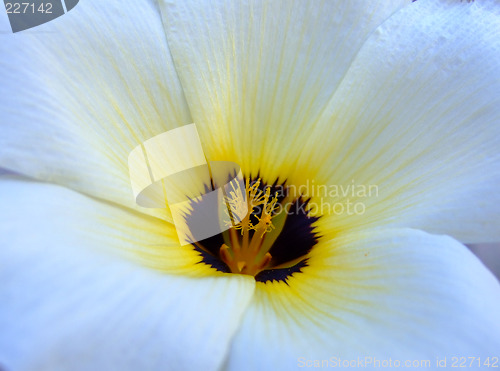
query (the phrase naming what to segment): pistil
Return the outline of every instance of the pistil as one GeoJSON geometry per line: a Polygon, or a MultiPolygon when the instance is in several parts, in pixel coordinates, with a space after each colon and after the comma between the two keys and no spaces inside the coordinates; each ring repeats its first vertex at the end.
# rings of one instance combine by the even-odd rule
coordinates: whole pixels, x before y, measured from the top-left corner
{"type": "MultiPolygon", "coordinates": [[[[233,224],[229,230],[230,246],[223,244],[219,250],[220,257],[233,273],[246,274],[254,276],[266,268],[272,260],[272,257],[268,250],[263,248],[263,243],[267,233],[271,232],[275,228],[272,222],[273,214],[276,208],[277,196],[271,197],[269,187],[265,191],[259,190],[260,179],[250,185],[247,178],[245,193],[246,191],[246,200],[248,208],[245,216],[239,214],[238,216],[241,221],[235,222],[236,218],[231,217],[233,224]],[[257,220],[256,224],[252,222],[252,215],[257,220]],[[257,210],[258,207],[261,211],[259,216],[257,210]]],[[[241,205],[243,197],[240,189],[233,187],[233,191],[231,191],[229,196],[225,197],[225,203],[231,206],[231,210],[237,214],[239,209],[236,205],[241,205]]]]}

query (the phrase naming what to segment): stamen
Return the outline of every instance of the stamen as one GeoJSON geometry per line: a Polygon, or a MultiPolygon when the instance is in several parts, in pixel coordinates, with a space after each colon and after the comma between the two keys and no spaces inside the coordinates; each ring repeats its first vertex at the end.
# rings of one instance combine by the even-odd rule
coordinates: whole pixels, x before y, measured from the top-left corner
{"type": "MultiPolygon", "coordinates": [[[[201,255],[201,261],[220,272],[253,275],[256,281],[264,283],[276,281],[286,283],[288,278],[308,266],[308,255],[320,238],[314,224],[320,217],[310,216],[306,211],[309,200],[289,193],[290,190],[285,183],[268,185],[258,180],[250,184],[252,178],[248,178],[244,184],[235,180],[231,181],[229,187],[224,187],[224,199],[220,206],[224,205],[219,212],[226,212],[228,218],[223,218],[226,225],[225,232],[200,241],[192,242],[193,247],[201,255]],[[287,214],[278,213],[281,207],[287,214]]],[[[199,219],[204,218],[203,207],[197,203],[193,203],[191,213],[185,214],[188,227],[195,226],[199,219]]]]}
{"type": "Polygon", "coordinates": [[[249,179],[246,180],[246,200],[247,208],[241,206],[244,202],[243,194],[240,188],[232,184],[232,190],[224,199],[225,204],[229,206],[227,212],[230,217],[233,224],[229,230],[230,246],[223,244],[220,249],[219,253],[221,258],[227,265],[233,273],[247,274],[255,276],[269,265],[272,259],[271,255],[267,250],[263,249],[263,244],[266,234],[276,229],[272,222],[273,215],[276,209],[277,199],[276,194],[271,200],[270,187],[263,191],[259,189],[260,183],[260,179],[250,185],[249,179]],[[257,210],[258,206],[262,210],[259,217],[257,210]],[[257,223],[252,223],[252,216],[257,219],[257,223]],[[236,230],[241,230],[240,234],[236,233],[236,230]],[[245,209],[245,216],[241,211],[245,209]]]}

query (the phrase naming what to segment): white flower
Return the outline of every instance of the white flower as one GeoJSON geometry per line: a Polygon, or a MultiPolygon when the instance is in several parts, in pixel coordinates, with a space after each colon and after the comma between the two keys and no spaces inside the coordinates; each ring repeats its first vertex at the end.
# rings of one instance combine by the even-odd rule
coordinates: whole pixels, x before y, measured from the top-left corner
{"type": "MultiPolygon", "coordinates": [[[[19,175],[3,175],[0,184],[0,364],[8,370],[287,370],[314,365],[315,360],[331,362],[369,357],[380,360],[429,361],[432,368],[439,359],[455,357],[497,357],[500,346],[500,284],[461,243],[499,241],[500,185],[500,3],[489,1],[366,1],[152,1],[84,0],[64,17],[20,34],[0,33],[0,166],[19,175]],[[219,272],[202,262],[196,249],[179,245],[169,211],[136,207],[131,193],[127,161],[129,151],[151,137],[190,122],[196,123],[208,159],[237,162],[247,177],[258,174],[268,184],[277,179],[297,187],[313,181],[318,185],[376,184],[377,197],[353,197],[365,206],[364,214],[325,213],[313,224],[319,237],[306,255],[308,264],[285,280],[256,281],[253,276],[219,272]]],[[[308,194],[313,202],[344,203],[346,196],[308,194]]],[[[6,16],[0,30],[9,31],[6,16]]]]}

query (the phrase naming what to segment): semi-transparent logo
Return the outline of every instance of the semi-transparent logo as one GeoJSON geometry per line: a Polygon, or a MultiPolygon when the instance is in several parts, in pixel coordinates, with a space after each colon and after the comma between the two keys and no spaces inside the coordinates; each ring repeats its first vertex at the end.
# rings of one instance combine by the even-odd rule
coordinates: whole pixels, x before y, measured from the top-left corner
{"type": "Polygon", "coordinates": [[[133,149],[129,155],[128,162],[132,189],[136,202],[140,206],[150,208],[168,208],[171,212],[180,242],[184,245],[203,240],[223,232],[241,221],[248,214],[248,206],[246,200],[245,182],[240,168],[236,163],[224,161],[207,161],[203,151],[202,146],[195,124],[190,124],[166,132],[147,140],[133,149]],[[236,203],[227,201],[228,195],[238,195],[236,203]]]}
{"type": "Polygon", "coordinates": [[[78,4],[79,0],[26,0],[20,1],[4,0],[4,3],[11,27],[14,33],[35,27],[53,20],[68,12],[78,4]]]}

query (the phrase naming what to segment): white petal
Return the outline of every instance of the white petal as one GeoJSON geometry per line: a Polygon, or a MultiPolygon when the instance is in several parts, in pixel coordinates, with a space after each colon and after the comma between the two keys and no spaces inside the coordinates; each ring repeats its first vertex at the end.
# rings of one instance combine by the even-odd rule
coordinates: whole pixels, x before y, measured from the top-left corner
{"type": "MultiPolygon", "coordinates": [[[[349,185],[353,183],[378,186],[378,195],[370,198],[351,197],[351,202],[364,202],[366,209],[364,216],[341,216],[334,222],[339,230],[383,223],[426,230],[430,232],[450,234],[464,242],[500,242],[500,194],[497,189],[500,181],[500,7],[493,1],[459,2],[431,1],[419,0],[392,17],[373,34],[358,55],[315,130],[309,133],[298,168],[318,163],[316,183],[349,185]]],[[[346,201],[340,197],[337,202],[346,201]]]]}
{"type": "Polygon", "coordinates": [[[153,1],[130,2],[115,0],[86,0],[80,2],[71,12],[47,24],[16,34],[11,33],[6,18],[2,18],[1,31],[9,30],[0,34],[0,113],[0,166],[39,179],[64,185],[91,195],[132,207],[136,205],[131,190],[127,160],[131,150],[145,140],[169,129],[192,122],[171,58],[157,5],[153,1]]]}
{"type": "Polygon", "coordinates": [[[0,218],[0,333],[0,362],[8,370],[216,370],[226,356],[230,340],[253,293],[255,282],[252,278],[234,275],[193,278],[173,276],[142,266],[135,261],[122,257],[115,251],[134,243],[131,238],[148,238],[148,234],[128,233],[124,227],[134,223],[139,228],[147,228],[148,223],[136,215],[101,204],[71,191],[55,186],[4,179],[0,184],[2,211],[0,218]],[[106,223],[107,219],[121,216],[116,223],[123,223],[114,229],[106,223]]]}
{"type": "Polygon", "coordinates": [[[275,282],[257,285],[254,298],[245,315],[242,326],[235,336],[227,365],[229,370],[254,370],[258,369],[289,370],[304,367],[310,360],[353,359],[375,357],[380,360],[429,360],[435,369],[436,357],[447,357],[450,366],[452,357],[497,357],[500,344],[500,285],[469,250],[451,238],[434,236],[416,230],[372,230],[362,234],[347,234],[325,243],[321,243],[313,249],[308,267],[290,277],[287,284],[275,282]]]}
{"type": "Polygon", "coordinates": [[[352,1],[221,1],[217,2],[197,1],[165,1],[160,2],[169,43],[194,121],[202,126],[200,130],[205,143],[208,156],[212,159],[230,159],[240,164],[246,173],[259,171],[271,183],[276,176],[289,177],[294,170],[293,163],[300,154],[301,142],[306,134],[305,129],[319,116],[357,52],[370,33],[390,15],[409,1],[402,0],[365,2],[360,0],[352,1]]]}

